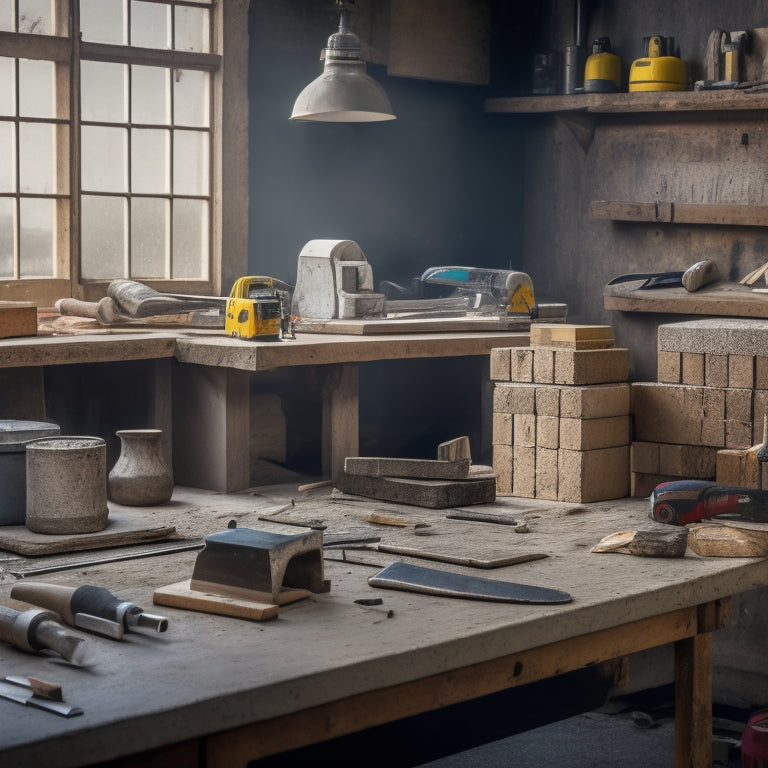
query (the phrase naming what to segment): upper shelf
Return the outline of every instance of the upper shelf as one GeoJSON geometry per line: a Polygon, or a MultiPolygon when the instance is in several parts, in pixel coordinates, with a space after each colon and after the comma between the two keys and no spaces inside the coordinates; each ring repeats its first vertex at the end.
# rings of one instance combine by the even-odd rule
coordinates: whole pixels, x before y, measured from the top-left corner
{"type": "Polygon", "coordinates": [[[622,113],[677,112],[681,111],[760,110],[768,109],[768,92],[748,93],[739,89],[710,91],[640,92],[607,94],[580,94],[545,96],[504,97],[488,99],[484,102],[484,112],[489,113],[511,113],[515,114],[536,113],[582,112],[607,114],[622,113]]]}

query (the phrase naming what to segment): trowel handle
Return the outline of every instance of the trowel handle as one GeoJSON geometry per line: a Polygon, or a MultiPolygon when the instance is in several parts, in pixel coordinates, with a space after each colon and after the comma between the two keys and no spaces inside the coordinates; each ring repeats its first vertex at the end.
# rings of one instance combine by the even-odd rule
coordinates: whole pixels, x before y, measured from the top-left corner
{"type": "Polygon", "coordinates": [[[72,587],[34,582],[16,583],[11,590],[11,597],[53,611],[61,616],[62,620],[71,626],[75,625],[74,613],[71,608],[72,598],[76,590],[72,587]]]}

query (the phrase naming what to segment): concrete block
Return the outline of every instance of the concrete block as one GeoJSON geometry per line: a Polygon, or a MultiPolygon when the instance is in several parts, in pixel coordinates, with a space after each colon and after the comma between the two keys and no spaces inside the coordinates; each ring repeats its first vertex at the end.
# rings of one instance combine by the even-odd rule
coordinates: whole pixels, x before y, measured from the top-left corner
{"type": "Polygon", "coordinates": [[[748,422],[752,421],[753,409],[752,411],[753,402],[752,389],[732,389],[730,388],[725,391],[725,418],[728,420],[734,420],[748,422]]]}
{"type": "Polygon", "coordinates": [[[513,481],[513,449],[511,445],[493,445],[493,469],[496,476],[496,489],[497,495],[512,495],[513,481]]]}
{"type": "Polygon", "coordinates": [[[768,390],[768,356],[755,356],[755,379],[754,388],[760,390],[768,390]]]}
{"type": "Polygon", "coordinates": [[[560,419],[555,416],[546,416],[536,415],[536,444],[537,448],[555,449],[556,450],[559,446],[560,419]]]}
{"type": "Polygon", "coordinates": [[[726,390],[717,388],[705,387],[702,391],[702,414],[704,418],[711,419],[722,420],[726,418],[726,390]]]}
{"type": "Polygon", "coordinates": [[[721,448],[726,446],[726,421],[723,419],[703,419],[701,423],[701,436],[699,444],[721,448]]]}
{"type": "Polygon", "coordinates": [[[513,382],[529,383],[533,381],[533,350],[530,348],[512,348],[510,354],[510,375],[513,382]]]}
{"type": "Polygon", "coordinates": [[[657,357],[657,380],[660,382],[677,384],[681,383],[682,369],[682,358],[680,353],[676,351],[659,351],[657,357]]]}
{"type": "Polygon", "coordinates": [[[715,477],[718,448],[709,446],[704,446],[673,444],[659,444],[659,473],[680,478],[689,478],[708,479],[715,477]]]}
{"type": "Polygon", "coordinates": [[[536,444],[536,416],[532,414],[514,414],[513,419],[513,445],[523,447],[534,447],[536,444]]]}
{"type": "Polygon", "coordinates": [[[557,386],[536,386],[535,403],[536,414],[539,416],[547,416],[558,417],[560,414],[560,398],[561,388],[557,386]]]}
{"type": "Polygon", "coordinates": [[[753,429],[753,435],[752,444],[763,443],[763,424],[765,415],[768,414],[768,390],[755,390],[753,393],[753,411],[752,415],[753,429]]]}
{"type": "Polygon", "coordinates": [[[669,351],[704,353],[727,355],[738,349],[739,354],[755,356],[768,356],[768,321],[763,319],[718,317],[663,325],[659,326],[657,335],[658,343],[658,350],[669,351]]]}
{"type": "Polygon", "coordinates": [[[755,379],[755,357],[750,355],[738,354],[730,354],[728,357],[728,369],[729,373],[728,386],[732,388],[753,388],[755,379]]]}
{"type": "Polygon", "coordinates": [[[705,378],[704,373],[704,364],[705,358],[704,354],[698,353],[682,353],[682,368],[681,383],[687,385],[703,386],[705,378]]]}
{"type": "Polygon", "coordinates": [[[559,349],[555,350],[554,383],[566,385],[581,385],[610,383],[627,381],[629,374],[629,350],[624,348],[588,350],[579,350],[559,349]]]}
{"type": "Polygon", "coordinates": [[[536,451],[536,486],[535,488],[536,498],[554,501],[558,500],[558,450],[537,446],[536,451]]]}
{"type": "Polygon", "coordinates": [[[513,414],[500,412],[493,414],[492,444],[509,446],[513,445],[513,414]]]}
{"type": "Polygon", "coordinates": [[[514,470],[512,479],[513,483],[513,495],[528,498],[535,498],[536,482],[536,449],[531,446],[521,446],[515,445],[513,451],[514,470]]]}
{"type": "Polygon", "coordinates": [[[636,383],[631,385],[632,399],[632,410],[634,421],[634,439],[647,442],[680,443],[696,445],[701,444],[703,403],[703,387],[697,387],[652,383],[636,383]]]}
{"type": "Polygon", "coordinates": [[[493,348],[490,353],[490,378],[494,381],[511,381],[511,348],[493,348]]]}
{"type": "Polygon", "coordinates": [[[554,371],[555,351],[547,348],[536,348],[534,351],[533,368],[533,381],[540,384],[552,384],[554,381],[554,371]]]}
{"type": "Polygon", "coordinates": [[[752,438],[753,426],[751,421],[746,422],[742,421],[727,419],[725,422],[725,448],[749,448],[752,444],[752,438]]]}
{"type": "Polygon", "coordinates": [[[582,451],[628,445],[630,441],[630,417],[626,415],[594,419],[576,419],[564,418],[560,419],[560,435],[559,448],[582,451]]]}
{"type": "Polygon", "coordinates": [[[631,392],[629,383],[619,383],[582,387],[563,387],[560,391],[560,416],[566,418],[574,418],[589,419],[625,415],[630,413],[630,396],[631,392]]]}
{"type": "Polygon", "coordinates": [[[558,500],[575,503],[584,503],[625,497],[629,490],[629,445],[625,446],[584,451],[575,451],[563,449],[558,450],[558,467],[559,473],[558,500]]]}
{"type": "Polygon", "coordinates": [[[535,387],[531,384],[509,383],[498,382],[494,387],[494,398],[493,411],[509,413],[535,413],[535,387]]]}
{"type": "Polygon", "coordinates": [[[653,442],[647,442],[633,441],[630,447],[630,468],[632,472],[647,474],[659,474],[659,449],[661,444],[653,442]]]}
{"type": "Polygon", "coordinates": [[[389,477],[427,479],[444,479],[463,480],[468,478],[470,469],[471,459],[467,458],[450,461],[446,461],[406,458],[374,457],[346,457],[344,463],[344,470],[346,474],[373,477],[389,477]]]}
{"type": "Polygon", "coordinates": [[[636,472],[631,472],[631,487],[630,492],[631,496],[639,498],[649,497],[658,484],[665,482],[679,480],[680,478],[655,474],[647,474],[636,472]]]}
{"type": "Polygon", "coordinates": [[[709,387],[715,387],[724,388],[728,386],[728,355],[707,353],[705,356],[705,385],[709,387]]]}

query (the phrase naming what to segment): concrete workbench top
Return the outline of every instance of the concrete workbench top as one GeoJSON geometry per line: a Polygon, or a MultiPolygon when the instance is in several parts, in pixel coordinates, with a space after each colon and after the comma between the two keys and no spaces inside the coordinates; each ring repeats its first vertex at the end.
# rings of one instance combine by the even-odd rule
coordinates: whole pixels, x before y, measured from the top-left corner
{"type": "MultiPolygon", "coordinates": [[[[170,503],[155,510],[158,522],[173,523],[182,537],[194,538],[225,529],[230,519],[250,529],[265,526],[258,518],[296,502],[287,515],[324,519],[328,533],[374,529],[383,536],[414,537],[415,545],[425,548],[464,531],[474,530],[474,556],[498,547],[502,538],[513,553],[540,552],[548,557],[486,572],[416,560],[422,565],[569,591],[574,602],[560,605],[515,605],[463,600],[371,588],[366,579],[380,567],[325,559],[325,573],[332,590],[281,608],[276,620],[256,622],[151,606],[153,589],[191,577],[196,551],[113,563],[88,565],[28,579],[71,585],[94,583],[171,620],[167,634],[131,634],[124,643],[92,636],[92,663],[84,670],[0,645],[0,668],[7,674],[31,675],[62,683],[67,702],[84,708],[84,715],[67,719],[0,700],[0,766],[81,766],[301,710],[360,693],[416,679],[768,585],[768,559],[686,557],[671,559],[592,553],[591,549],[604,535],[623,530],[653,528],[646,500],[631,499],[574,506],[523,499],[499,499],[482,511],[511,514],[527,522],[530,533],[499,532],[503,526],[447,520],[446,512],[332,496],[329,488],[299,493],[296,485],[261,487],[231,495],[177,487],[170,503]],[[381,509],[414,522],[431,524],[433,536],[416,536],[414,527],[395,529],[365,523],[366,516],[381,509]],[[367,608],[353,601],[370,596],[382,596],[383,605],[367,608]]],[[[0,601],[19,609],[26,607],[8,598],[14,581],[12,556],[0,562],[0,601]]],[[[366,551],[371,563],[388,564],[392,556],[366,551]]]]}

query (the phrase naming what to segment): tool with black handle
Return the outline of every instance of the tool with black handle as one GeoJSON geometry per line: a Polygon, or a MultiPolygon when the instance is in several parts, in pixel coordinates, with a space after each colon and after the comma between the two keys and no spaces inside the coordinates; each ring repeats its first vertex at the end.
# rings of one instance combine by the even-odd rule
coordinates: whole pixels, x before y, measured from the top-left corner
{"type": "Polygon", "coordinates": [[[691,479],[661,483],[655,488],[650,497],[651,505],[651,516],[655,521],[676,525],[685,525],[692,522],[715,518],[747,521],[752,522],[768,522],[768,492],[755,489],[735,486],[721,486],[711,481],[691,479]]]}
{"type": "Polygon", "coordinates": [[[146,613],[135,603],[121,600],[105,588],[88,585],[84,585],[77,588],[43,583],[27,582],[14,585],[11,591],[11,597],[58,612],[66,624],[115,639],[121,640],[125,632],[131,632],[143,627],[158,632],[167,631],[168,623],[167,618],[146,613]]]}
{"type": "Polygon", "coordinates": [[[49,610],[32,609],[22,612],[0,605],[0,639],[23,651],[31,653],[47,650],[52,651],[74,665],[82,665],[85,659],[87,648],[86,640],[72,633],[59,623],[59,616],[49,610]]]}

